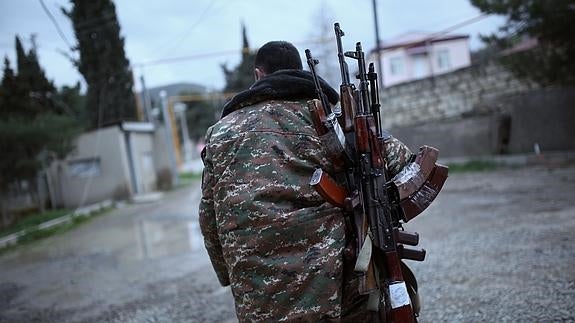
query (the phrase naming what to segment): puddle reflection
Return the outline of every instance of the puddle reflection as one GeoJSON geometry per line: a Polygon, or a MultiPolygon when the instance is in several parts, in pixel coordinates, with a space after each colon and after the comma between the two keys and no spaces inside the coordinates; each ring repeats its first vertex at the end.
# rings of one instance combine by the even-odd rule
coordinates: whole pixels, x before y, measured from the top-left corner
{"type": "Polygon", "coordinates": [[[161,219],[145,219],[138,221],[137,227],[139,251],[139,255],[140,259],[147,259],[161,257],[170,256],[199,251],[203,246],[203,240],[197,220],[193,221],[167,218],[161,219]]]}

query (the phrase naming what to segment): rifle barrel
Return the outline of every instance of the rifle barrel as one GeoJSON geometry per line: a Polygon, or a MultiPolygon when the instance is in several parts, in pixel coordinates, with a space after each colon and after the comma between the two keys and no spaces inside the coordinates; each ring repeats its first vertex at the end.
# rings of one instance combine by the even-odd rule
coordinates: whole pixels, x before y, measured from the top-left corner
{"type": "Polygon", "coordinates": [[[335,23],[334,26],[335,33],[338,52],[338,56],[340,68],[340,71],[342,79],[342,85],[346,86],[350,84],[349,72],[347,64],[345,60],[341,38],[345,33],[341,29],[339,23],[335,23]]]}

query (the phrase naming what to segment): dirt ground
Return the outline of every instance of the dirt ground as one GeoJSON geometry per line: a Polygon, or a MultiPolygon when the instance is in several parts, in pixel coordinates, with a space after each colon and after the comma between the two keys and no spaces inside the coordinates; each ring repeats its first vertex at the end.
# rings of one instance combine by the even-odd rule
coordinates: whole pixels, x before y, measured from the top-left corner
{"type": "MultiPolygon", "coordinates": [[[[575,166],[541,166],[451,175],[437,202],[405,227],[420,234],[420,246],[427,250],[427,259],[421,263],[410,262],[418,278],[423,302],[420,322],[550,322],[575,321],[575,237],[575,166]]],[[[235,322],[233,303],[229,289],[219,287],[203,247],[197,224],[197,204],[199,200],[199,189],[197,185],[168,194],[163,201],[151,204],[130,206],[93,220],[70,232],[15,249],[0,256],[0,322],[235,322]]]]}

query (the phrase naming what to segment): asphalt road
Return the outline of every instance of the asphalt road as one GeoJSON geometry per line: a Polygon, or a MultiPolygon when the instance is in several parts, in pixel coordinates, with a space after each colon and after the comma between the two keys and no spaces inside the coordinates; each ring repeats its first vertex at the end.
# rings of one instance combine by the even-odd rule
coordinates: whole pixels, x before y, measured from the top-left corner
{"type": "MultiPolygon", "coordinates": [[[[575,237],[575,167],[544,167],[540,166],[478,173],[453,174],[437,201],[426,211],[407,225],[407,229],[419,232],[421,239],[420,245],[428,250],[425,263],[411,263],[419,280],[423,304],[420,322],[550,322],[575,321],[575,237]]],[[[0,256],[0,322],[235,322],[233,303],[229,289],[219,287],[202,244],[197,222],[198,185],[169,193],[162,201],[151,204],[132,205],[95,219],[69,232],[18,248],[0,256]]]]}

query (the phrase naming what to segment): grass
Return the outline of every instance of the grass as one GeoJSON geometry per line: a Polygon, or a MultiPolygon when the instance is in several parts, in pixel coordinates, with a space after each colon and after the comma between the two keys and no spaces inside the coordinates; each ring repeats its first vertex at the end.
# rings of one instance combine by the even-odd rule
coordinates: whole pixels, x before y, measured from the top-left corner
{"type": "MultiPolygon", "coordinates": [[[[17,243],[0,249],[0,254],[2,254],[9,250],[11,250],[20,245],[24,244],[28,244],[51,236],[69,231],[78,226],[89,221],[98,216],[108,213],[108,212],[114,208],[109,207],[85,216],[79,216],[73,217],[71,221],[63,223],[47,229],[40,229],[36,226],[43,222],[56,218],[55,215],[50,218],[41,218],[44,220],[38,223],[30,221],[28,226],[24,228],[20,226],[20,230],[24,230],[25,232],[23,236],[19,237],[17,243]]],[[[71,212],[68,210],[56,210],[59,211],[67,211],[63,213],[58,213],[62,216],[71,212]]],[[[39,214],[37,218],[40,218],[39,214]]]]}
{"type": "Polygon", "coordinates": [[[185,172],[179,174],[179,181],[180,185],[184,185],[189,184],[195,181],[201,180],[202,174],[201,172],[185,172]]]}
{"type": "Polygon", "coordinates": [[[484,171],[489,171],[497,169],[503,166],[495,162],[489,161],[473,160],[464,163],[458,164],[452,164],[448,165],[449,167],[449,172],[452,173],[477,172],[484,171]]]}
{"type": "Polygon", "coordinates": [[[67,209],[58,209],[56,210],[51,210],[46,212],[29,215],[21,219],[11,226],[6,228],[0,229],[0,237],[31,228],[36,226],[42,223],[65,215],[71,212],[67,209]]]}

